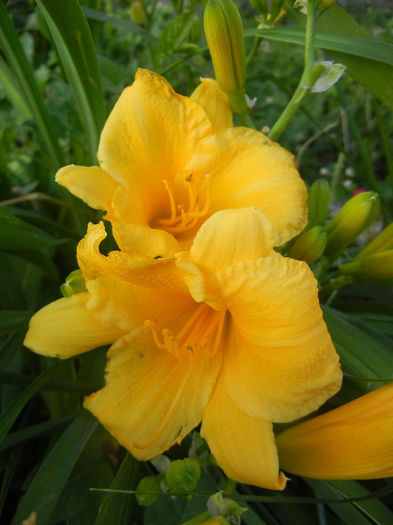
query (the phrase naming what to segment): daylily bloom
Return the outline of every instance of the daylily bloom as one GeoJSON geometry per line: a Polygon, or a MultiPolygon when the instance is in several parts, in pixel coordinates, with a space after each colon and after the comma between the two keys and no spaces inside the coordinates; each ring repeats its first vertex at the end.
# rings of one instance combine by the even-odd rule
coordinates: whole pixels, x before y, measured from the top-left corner
{"type": "Polygon", "coordinates": [[[232,114],[226,97],[219,89],[215,81],[204,81],[190,99],[174,92],[166,80],[153,72],[139,69],[133,85],[124,90],[109,117],[102,132],[98,152],[99,166],[85,167],[71,165],[61,169],[57,175],[57,181],[92,207],[107,211],[106,219],[111,221],[115,238],[121,250],[153,256],[168,256],[180,250],[188,249],[200,225],[219,209],[259,206],[273,223],[276,245],[281,244],[301,231],[306,222],[307,208],[307,192],[295,166],[293,156],[260,132],[242,127],[232,128],[232,114]]]}
{"type": "Polygon", "coordinates": [[[324,323],[318,301],[316,280],[306,263],[286,258],[273,250],[274,236],[272,224],[257,206],[218,211],[205,221],[196,235],[189,252],[184,251],[167,258],[155,258],[114,250],[106,256],[100,253],[99,245],[106,235],[103,224],[90,225],[86,237],[78,244],[77,257],[88,290],[52,302],[33,316],[25,342],[26,346],[39,353],[66,358],[107,343],[115,343],[110,347],[105,387],[86,399],[85,404],[117,440],[141,460],[153,458],[184,438],[202,420],[201,434],[207,441],[218,463],[231,479],[274,489],[285,487],[285,476],[279,473],[279,465],[272,426],[272,422],[288,422],[304,416],[315,410],[339,389],[342,376],[336,353],[324,323]]]}
{"type": "Polygon", "coordinates": [[[393,476],[393,384],[389,384],[360,397],[340,407],[292,427],[279,434],[276,440],[282,467],[289,472],[312,478],[327,479],[373,479],[393,476]]]}

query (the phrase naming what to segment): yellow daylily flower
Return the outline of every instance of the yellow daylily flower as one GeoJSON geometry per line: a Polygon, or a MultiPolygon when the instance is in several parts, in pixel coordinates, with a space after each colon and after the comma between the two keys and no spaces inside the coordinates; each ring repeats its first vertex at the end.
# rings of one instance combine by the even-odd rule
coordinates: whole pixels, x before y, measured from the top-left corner
{"type": "Polygon", "coordinates": [[[286,477],[280,473],[272,423],[292,421],[315,410],[339,389],[342,376],[336,353],[324,323],[318,301],[316,280],[306,263],[286,258],[273,250],[274,236],[271,222],[258,207],[218,211],[204,222],[194,239],[189,252],[184,251],[167,258],[156,259],[115,250],[106,256],[100,253],[99,246],[106,234],[103,224],[90,225],[86,236],[78,245],[77,256],[87,290],[51,303],[33,316],[25,341],[26,346],[39,353],[65,358],[109,342],[113,343],[108,354],[106,386],[86,399],[85,406],[94,413],[111,434],[137,458],[143,460],[157,456],[182,439],[202,421],[201,435],[207,440],[218,463],[231,479],[274,489],[283,489],[286,477]]]}
{"type": "Polygon", "coordinates": [[[240,127],[232,128],[232,115],[227,99],[213,80],[203,80],[190,99],[175,93],[166,80],[155,73],[140,68],[132,85],[124,90],[109,117],[102,132],[98,152],[99,166],[87,167],[71,165],[63,168],[56,174],[57,181],[94,208],[107,211],[106,219],[112,222],[114,236],[121,250],[153,256],[168,256],[180,250],[188,249],[200,225],[217,210],[254,205],[259,206],[271,220],[275,233],[275,244],[279,245],[301,231],[306,222],[307,208],[307,192],[296,168],[292,155],[258,131],[240,127]]]}
{"type": "Polygon", "coordinates": [[[375,479],[393,476],[393,383],[362,396],[340,407],[292,427],[279,434],[276,440],[282,468],[291,473],[312,478],[323,479],[375,479]]]}

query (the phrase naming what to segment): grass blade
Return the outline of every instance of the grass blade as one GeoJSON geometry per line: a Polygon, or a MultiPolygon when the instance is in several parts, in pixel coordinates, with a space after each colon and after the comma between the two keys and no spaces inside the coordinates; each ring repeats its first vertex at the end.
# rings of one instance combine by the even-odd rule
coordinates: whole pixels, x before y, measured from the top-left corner
{"type": "Polygon", "coordinates": [[[64,165],[63,155],[57,140],[57,135],[45,106],[43,99],[38,87],[31,67],[26,57],[16,32],[9,17],[3,2],[0,2],[0,47],[3,52],[16,80],[19,85],[19,92],[24,98],[25,103],[29,107],[44,141],[48,152],[53,160],[54,167],[59,167],[64,165]]]}
{"type": "Polygon", "coordinates": [[[65,485],[74,467],[98,424],[97,420],[87,412],[82,412],[61,436],[39,468],[24,496],[22,497],[11,525],[18,525],[35,511],[37,515],[37,524],[46,525],[48,522],[65,485]]]}
{"type": "Polygon", "coordinates": [[[65,3],[61,0],[36,0],[48,26],[63,67],[74,93],[75,99],[79,110],[82,123],[85,127],[87,135],[91,160],[95,163],[99,136],[105,117],[105,108],[100,73],[94,44],[89,27],[77,0],[69,0],[65,3]]]}

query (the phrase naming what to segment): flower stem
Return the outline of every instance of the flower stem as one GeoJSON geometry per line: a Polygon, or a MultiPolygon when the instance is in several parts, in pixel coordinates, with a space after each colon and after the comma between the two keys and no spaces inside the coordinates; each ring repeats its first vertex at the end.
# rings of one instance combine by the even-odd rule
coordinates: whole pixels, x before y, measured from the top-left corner
{"type": "Polygon", "coordinates": [[[239,114],[238,113],[239,121],[240,119],[242,125],[246,127],[248,127],[252,129],[256,129],[256,127],[249,113],[247,112],[239,114]]]}
{"type": "Polygon", "coordinates": [[[303,100],[318,77],[321,72],[313,71],[314,55],[314,41],[316,20],[318,11],[317,9],[316,0],[308,0],[307,5],[307,17],[305,37],[304,67],[302,75],[297,88],[291,99],[281,115],[274,125],[268,136],[273,140],[277,140],[285,130],[296,111],[298,110],[303,100]],[[316,77],[316,72],[319,75],[316,77]]]}

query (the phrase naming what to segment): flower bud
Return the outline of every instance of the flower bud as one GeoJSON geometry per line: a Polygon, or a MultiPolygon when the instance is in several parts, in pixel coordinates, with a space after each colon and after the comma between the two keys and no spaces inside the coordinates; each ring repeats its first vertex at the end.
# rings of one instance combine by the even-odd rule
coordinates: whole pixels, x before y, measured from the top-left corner
{"type": "Polygon", "coordinates": [[[248,110],[244,91],[244,87],[246,75],[246,59],[244,42],[242,21],[238,10],[232,0],[208,0],[205,10],[204,17],[204,28],[214,68],[216,78],[221,90],[228,94],[232,109],[236,113],[244,113],[248,110]]]}
{"type": "Polygon", "coordinates": [[[320,225],[322,225],[325,223],[328,213],[331,196],[331,192],[330,187],[326,180],[322,179],[317,179],[311,186],[309,193],[309,218],[310,222],[320,225]]]}
{"type": "Polygon", "coordinates": [[[376,237],[364,248],[354,257],[353,261],[358,261],[365,258],[377,253],[382,252],[393,249],[393,223],[391,223],[376,237]]]}
{"type": "Polygon", "coordinates": [[[322,227],[317,225],[301,233],[294,243],[290,248],[288,252],[289,257],[299,260],[302,260],[310,264],[318,259],[323,253],[326,246],[327,236],[322,227]]]}
{"type": "Polygon", "coordinates": [[[379,197],[376,193],[370,192],[364,192],[351,198],[328,224],[325,228],[327,235],[327,242],[325,254],[331,256],[336,256],[352,242],[362,232],[374,221],[379,209],[379,197]]]}
{"type": "Polygon", "coordinates": [[[165,475],[166,482],[173,492],[187,494],[194,491],[199,481],[201,473],[200,465],[198,461],[192,458],[186,458],[182,460],[176,460],[171,463],[165,475]]]}
{"type": "Polygon", "coordinates": [[[132,21],[133,22],[137,25],[142,26],[146,26],[148,22],[146,12],[144,7],[140,1],[136,0],[131,4],[130,9],[130,17],[132,21]]]}
{"type": "Polygon", "coordinates": [[[158,498],[161,491],[160,485],[163,475],[152,475],[142,478],[138,484],[136,497],[138,504],[144,506],[148,506],[154,503],[158,498]]]}
{"type": "Polygon", "coordinates": [[[66,278],[65,282],[60,287],[61,294],[65,297],[69,297],[75,294],[86,291],[85,281],[81,270],[79,269],[70,273],[66,278]]]}
{"type": "Polygon", "coordinates": [[[320,7],[323,8],[328,8],[333,6],[336,2],[336,0],[322,0],[320,4],[320,7]]]}
{"type": "Polygon", "coordinates": [[[393,249],[374,254],[368,256],[359,260],[355,260],[349,263],[344,264],[339,267],[340,272],[344,274],[374,281],[393,279],[393,249]]]}
{"type": "Polygon", "coordinates": [[[213,517],[207,521],[205,521],[200,525],[231,525],[229,521],[225,518],[221,516],[215,516],[213,517]]]}
{"type": "Polygon", "coordinates": [[[247,508],[242,507],[235,502],[235,501],[228,498],[224,498],[222,491],[221,491],[214,494],[209,498],[207,503],[208,511],[213,515],[223,516],[228,518],[231,523],[240,523],[240,517],[243,512],[247,510],[247,508]]]}

